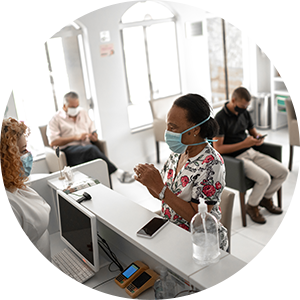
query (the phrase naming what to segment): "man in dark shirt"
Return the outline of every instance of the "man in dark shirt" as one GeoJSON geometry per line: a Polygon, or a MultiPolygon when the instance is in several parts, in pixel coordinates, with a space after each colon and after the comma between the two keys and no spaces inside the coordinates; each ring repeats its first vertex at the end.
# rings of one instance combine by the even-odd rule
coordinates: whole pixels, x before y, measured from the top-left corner
{"type": "Polygon", "coordinates": [[[273,204],[272,197],[278,190],[287,177],[289,170],[280,163],[274,159],[253,149],[252,147],[261,145],[265,140],[256,130],[250,115],[247,109],[251,100],[251,96],[248,90],[242,87],[238,87],[233,93],[230,101],[226,103],[220,112],[218,112],[215,118],[219,125],[219,133],[214,144],[215,149],[222,154],[233,156],[244,161],[245,172],[246,176],[255,182],[253,189],[246,206],[246,212],[254,222],[262,224],[266,223],[266,219],[261,214],[258,207],[264,207],[270,212],[274,214],[281,214],[282,210],[273,204]]]}

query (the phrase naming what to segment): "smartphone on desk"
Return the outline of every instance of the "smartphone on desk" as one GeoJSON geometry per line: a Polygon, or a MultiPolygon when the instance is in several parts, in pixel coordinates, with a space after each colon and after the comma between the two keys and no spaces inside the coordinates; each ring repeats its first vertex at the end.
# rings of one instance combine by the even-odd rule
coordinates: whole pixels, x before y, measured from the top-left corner
{"type": "Polygon", "coordinates": [[[168,221],[169,220],[157,217],[155,217],[152,219],[137,232],[137,236],[149,238],[151,238],[153,237],[167,225],[168,221]]]}

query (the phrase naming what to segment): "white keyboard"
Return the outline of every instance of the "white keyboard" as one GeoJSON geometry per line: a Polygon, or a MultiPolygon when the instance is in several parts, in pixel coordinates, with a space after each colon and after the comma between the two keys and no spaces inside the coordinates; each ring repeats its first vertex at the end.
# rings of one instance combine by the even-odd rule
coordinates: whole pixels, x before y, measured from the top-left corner
{"type": "Polygon", "coordinates": [[[94,271],[93,271],[74,253],[68,248],[65,248],[64,250],[57,254],[52,257],[52,263],[67,275],[81,283],[85,282],[93,276],[95,275],[94,271]]]}

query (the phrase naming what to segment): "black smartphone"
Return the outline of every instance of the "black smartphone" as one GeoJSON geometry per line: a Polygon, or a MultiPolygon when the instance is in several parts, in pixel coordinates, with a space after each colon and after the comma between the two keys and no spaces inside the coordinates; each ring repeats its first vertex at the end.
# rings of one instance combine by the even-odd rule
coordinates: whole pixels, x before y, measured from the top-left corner
{"type": "Polygon", "coordinates": [[[257,139],[259,140],[264,138],[268,135],[266,134],[262,136],[259,136],[257,139]]]}
{"type": "Polygon", "coordinates": [[[152,219],[144,226],[137,232],[137,236],[149,238],[155,237],[154,236],[167,225],[168,221],[168,219],[158,218],[160,217],[155,217],[152,219]]]}

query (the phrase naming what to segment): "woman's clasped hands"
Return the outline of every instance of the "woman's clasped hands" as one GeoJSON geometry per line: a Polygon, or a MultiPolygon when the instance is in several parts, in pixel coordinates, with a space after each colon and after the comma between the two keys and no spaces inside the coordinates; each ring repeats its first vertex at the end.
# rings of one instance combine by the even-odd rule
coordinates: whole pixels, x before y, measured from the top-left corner
{"type": "Polygon", "coordinates": [[[154,165],[152,164],[144,163],[146,164],[138,164],[134,169],[135,174],[135,179],[149,189],[158,194],[161,190],[164,185],[163,181],[162,180],[160,172],[156,169],[154,165]]]}

